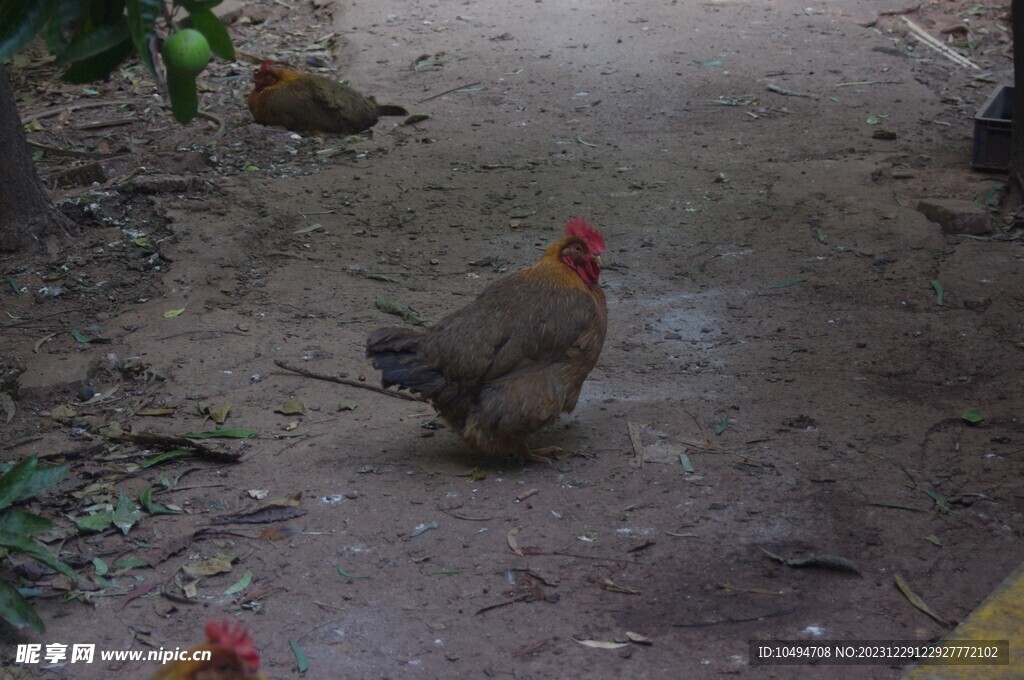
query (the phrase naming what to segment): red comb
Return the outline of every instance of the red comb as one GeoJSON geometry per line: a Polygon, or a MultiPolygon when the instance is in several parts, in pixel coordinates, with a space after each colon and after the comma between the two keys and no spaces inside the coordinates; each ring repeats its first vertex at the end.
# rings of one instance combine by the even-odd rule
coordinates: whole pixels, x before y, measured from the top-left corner
{"type": "Polygon", "coordinates": [[[225,619],[221,621],[215,620],[208,621],[205,627],[205,633],[209,642],[231,650],[242,660],[247,663],[252,671],[259,669],[260,657],[254,646],[252,638],[249,632],[241,622],[225,619]]]}
{"type": "Polygon", "coordinates": [[[259,72],[264,73],[268,72],[272,67],[272,62],[270,61],[266,60],[261,62],[259,69],[259,72]]]}
{"type": "Polygon", "coordinates": [[[605,243],[602,236],[593,225],[588,223],[584,217],[576,216],[569,219],[565,226],[565,235],[579,238],[586,243],[590,252],[595,255],[600,255],[605,249],[605,243]]]}

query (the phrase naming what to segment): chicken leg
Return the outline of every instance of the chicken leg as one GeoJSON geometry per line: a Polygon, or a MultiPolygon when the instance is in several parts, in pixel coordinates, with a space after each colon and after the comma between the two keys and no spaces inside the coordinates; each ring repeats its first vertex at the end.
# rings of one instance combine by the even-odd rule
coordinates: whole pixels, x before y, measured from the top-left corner
{"type": "Polygon", "coordinates": [[[524,444],[518,452],[519,461],[521,465],[525,465],[527,461],[543,463],[552,466],[553,462],[549,456],[557,455],[565,450],[557,446],[551,446],[534,449],[529,449],[524,444]]]}

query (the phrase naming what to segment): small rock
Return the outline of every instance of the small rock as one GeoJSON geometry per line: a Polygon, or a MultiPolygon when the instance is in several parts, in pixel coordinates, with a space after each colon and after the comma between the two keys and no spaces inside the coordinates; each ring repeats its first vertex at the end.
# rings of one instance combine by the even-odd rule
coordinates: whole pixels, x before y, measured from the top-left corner
{"type": "Polygon", "coordinates": [[[954,199],[922,199],[918,204],[917,208],[927,219],[940,225],[944,233],[957,234],[981,235],[989,233],[992,229],[992,219],[988,211],[982,206],[970,201],[954,199]]]}

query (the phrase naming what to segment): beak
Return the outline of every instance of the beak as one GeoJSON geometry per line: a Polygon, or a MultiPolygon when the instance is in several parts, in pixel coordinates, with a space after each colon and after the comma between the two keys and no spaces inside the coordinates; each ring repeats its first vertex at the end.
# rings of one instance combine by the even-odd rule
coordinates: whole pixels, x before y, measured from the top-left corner
{"type": "Polygon", "coordinates": [[[598,266],[599,268],[602,264],[602,260],[601,256],[594,256],[593,260],[598,266]]]}

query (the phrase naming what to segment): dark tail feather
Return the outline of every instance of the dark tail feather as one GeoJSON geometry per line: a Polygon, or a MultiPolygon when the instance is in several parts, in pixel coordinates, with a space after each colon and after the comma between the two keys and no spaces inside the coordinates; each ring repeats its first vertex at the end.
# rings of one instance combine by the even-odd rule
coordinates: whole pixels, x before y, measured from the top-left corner
{"type": "Polygon", "coordinates": [[[447,386],[443,375],[437,370],[424,365],[418,354],[418,344],[421,332],[403,328],[391,327],[379,329],[371,334],[367,341],[366,352],[376,369],[381,370],[381,383],[386,388],[395,385],[419,394],[429,399],[447,386]]]}
{"type": "Polygon", "coordinates": [[[377,112],[379,116],[405,116],[409,115],[407,110],[400,106],[389,104],[377,104],[377,112]]]}

